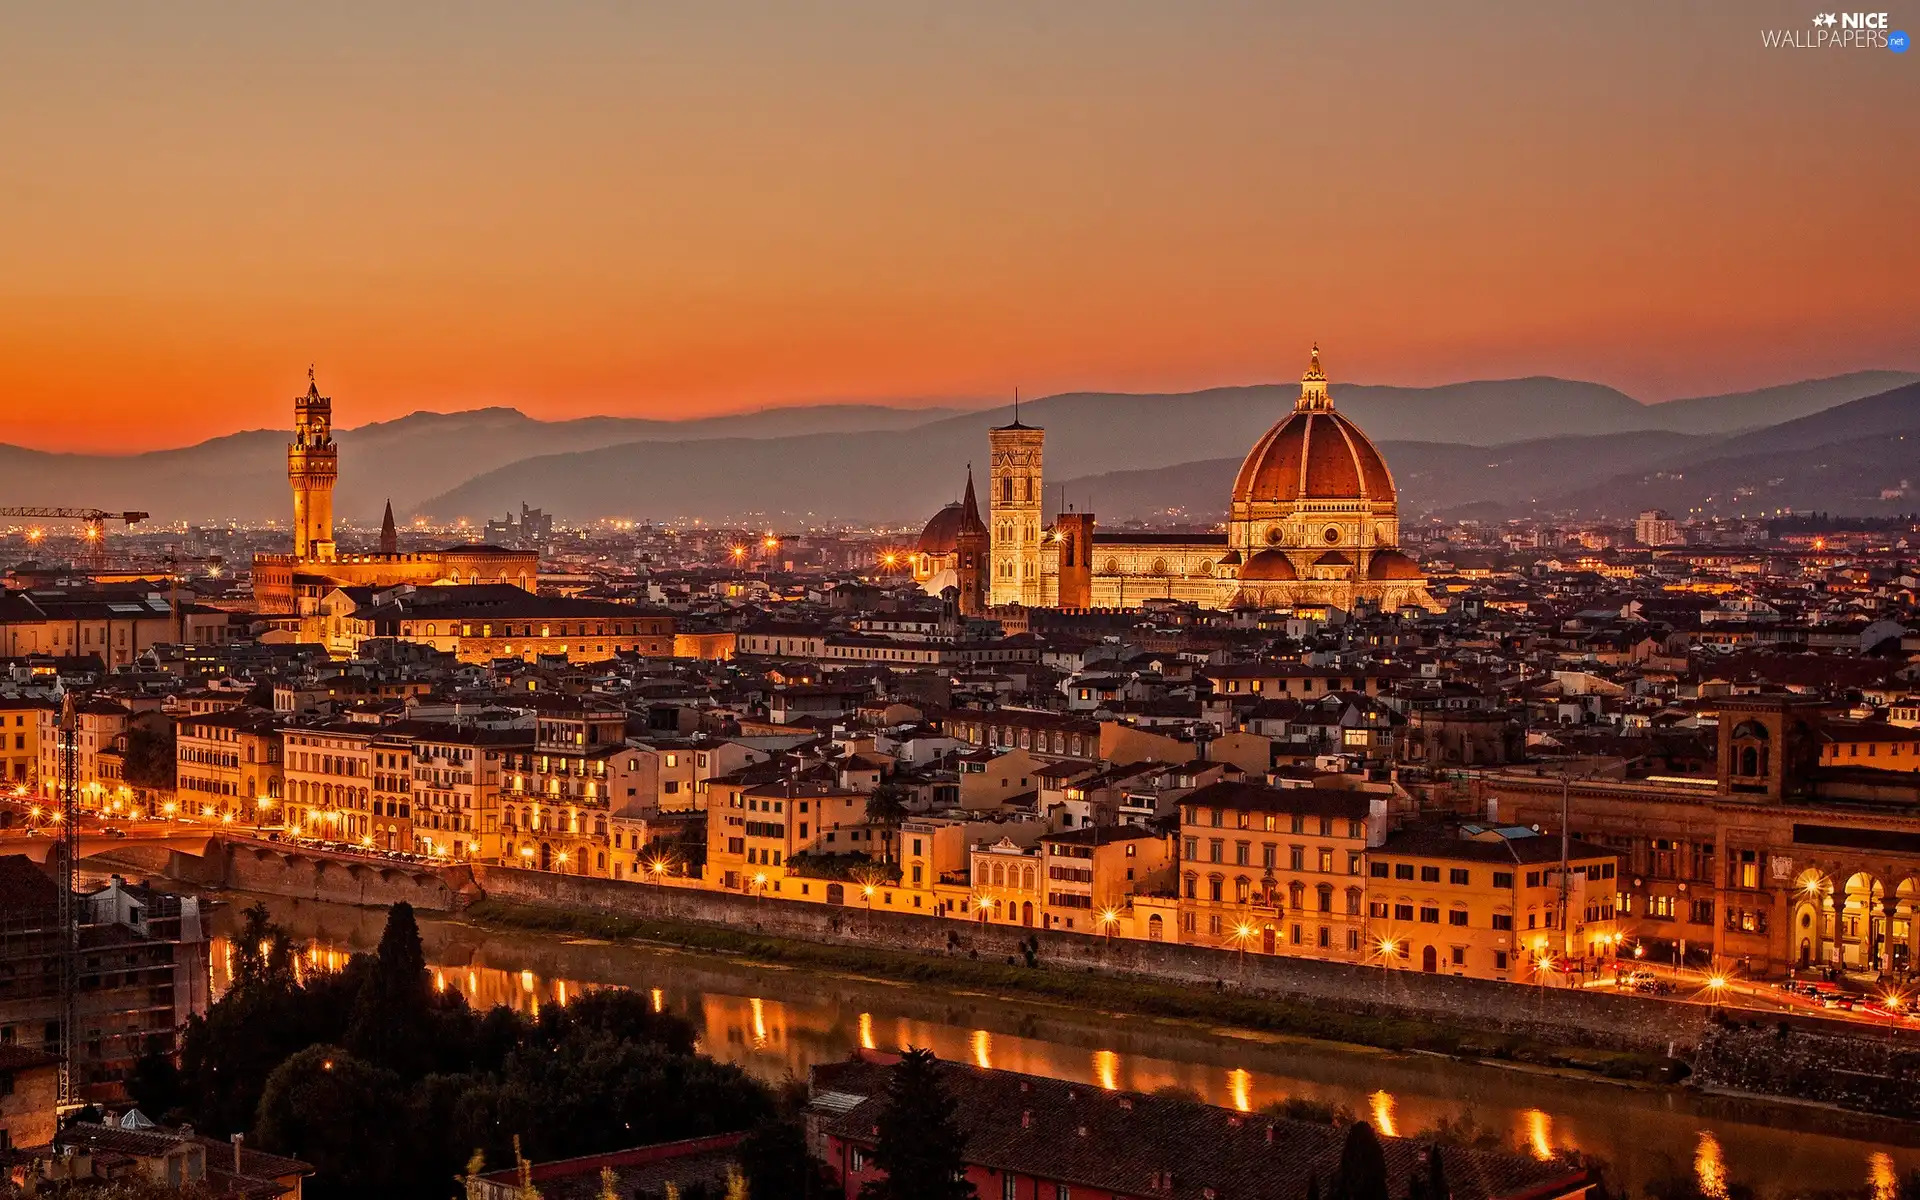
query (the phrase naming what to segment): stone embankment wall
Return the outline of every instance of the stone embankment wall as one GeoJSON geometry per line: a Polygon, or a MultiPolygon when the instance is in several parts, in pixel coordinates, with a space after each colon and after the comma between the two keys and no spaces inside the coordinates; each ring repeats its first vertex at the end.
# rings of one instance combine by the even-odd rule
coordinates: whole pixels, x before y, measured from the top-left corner
{"type": "Polygon", "coordinates": [[[1252,953],[1243,956],[1206,948],[947,919],[912,913],[776,900],[494,867],[477,867],[475,879],[489,899],[632,918],[688,921],[816,942],[900,951],[1021,961],[1023,940],[1038,938],[1038,961],[1048,968],[1150,978],[1338,1007],[1371,1015],[1436,1019],[1486,1033],[1489,1048],[1505,1037],[1526,1037],[1573,1046],[1687,1057],[1706,1027],[1706,1010],[1698,1006],[1573,989],[1535,987],[1252,953]]]}
{"type": "Polygon", "coordinates": [[[1692,1061],[1700,1083],[1752,1093],[1786,1096],[1909,1120],[1920,1119],[1920,1046],[1909,1046],[1890,1038],[1828,1034],[1758,1022],[1751,1024],[1731,1021],[1708,1028],[1692,1061]]]}

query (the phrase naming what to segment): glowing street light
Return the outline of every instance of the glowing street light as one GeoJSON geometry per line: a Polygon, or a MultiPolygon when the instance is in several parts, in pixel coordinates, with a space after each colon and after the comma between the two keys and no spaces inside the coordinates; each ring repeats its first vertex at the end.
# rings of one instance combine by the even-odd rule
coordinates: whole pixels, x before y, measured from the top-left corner
{"type": "Polygon", "coordinates": [[[1254,935],[1255,929],[1250,923],[1242,922],[1234,928],[1233,939],[1237,945],[1240,968],[1244,976],[1244,966],[1247,941],[1254,935]]]}
{"type": "Polygon", "coordinates": [[[1105,934],[1107,943],[1110,948],[1114,926],[1118,923],[1119,915],[1115,909],[1108,908],[1101,911],[1098,915],[1098,920],[1105,934]]]}

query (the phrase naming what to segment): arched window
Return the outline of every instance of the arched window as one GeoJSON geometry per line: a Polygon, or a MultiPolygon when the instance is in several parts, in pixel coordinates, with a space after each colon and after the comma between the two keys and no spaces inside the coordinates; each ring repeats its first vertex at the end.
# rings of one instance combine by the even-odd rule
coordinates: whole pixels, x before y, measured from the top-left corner
{"type": "Polygon", "coordinates": [[[1235,879],[1235,898],[1237,903],[1244,904],[1249,903],[1251,886],[1248,877],[1242,876],[1235,879]]]}
{"type": "Polygon", "coordinates": [[[1288,893],[1289,907],[1297,910],[1304,907],[1305,886],[1300,881],[1294,881],[1289,884],[1288,893]]]}
{"type": "Polygon", "coordinates": [[[1333,886],[1326,884],[1320,884],[1317,888],[1318,911],[1330,914],[1333,910],[1333,886]]]}
{"type": "Polygon", "coordinates": [[[1161,914],[1155,913],[1150,916],[1148,923],[1148,940],[1153,941],[1162,941],[1164,936],[1163,928],[1164,924],[1161,914]]]}

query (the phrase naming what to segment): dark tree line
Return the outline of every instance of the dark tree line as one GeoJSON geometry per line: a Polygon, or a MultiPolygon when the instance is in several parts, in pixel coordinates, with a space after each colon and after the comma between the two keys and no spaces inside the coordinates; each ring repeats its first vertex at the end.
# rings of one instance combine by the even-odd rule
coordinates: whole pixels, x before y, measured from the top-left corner
{"type": "Polygon", "coordinates": [[[413,912],[403,904],[393,907],[377,954],[355,956],[342,971],[296,975],[294,947],[261,905],[249,910],[236,946],[232,989],[187,1028],[179,1062],[155,1055],[143,1060],[128,1087],[148,1114],[219,1136],[246,1131],[253,1146],[310,1161],[317,1171],[306,1192],[316,1199],[451,1196],[477,1152],[490,1169],[511,1166],[516,1135],[530,1161],[541,1161],[730,1131],[755,1130],[749,1173],[769,1177],[756,1196],[804,1195],[772,1187],[772,1177],[804,1171],[804,1146],[774,1093],[735,1068],[694,1053],[694,1027],[678,1016],[653,1012],[645,996],[621,989],[596,990],[530,1018],[503,1007],[476,1013],[458,992],[433,989],[413,912]]]}

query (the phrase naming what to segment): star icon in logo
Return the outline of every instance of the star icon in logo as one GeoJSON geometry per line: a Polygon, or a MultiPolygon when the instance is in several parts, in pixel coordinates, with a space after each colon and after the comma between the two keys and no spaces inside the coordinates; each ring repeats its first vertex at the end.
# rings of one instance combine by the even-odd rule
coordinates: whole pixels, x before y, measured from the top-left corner
{"type": "Polygon", "coordinates": [[[1824,13],[1822,14],[1817,14],[1813,19],[1812,23],[1817,26],[1831,27],[1837,24],[1837,16],[1833,13],[1824,13]]]}

